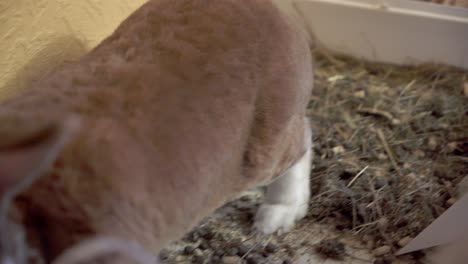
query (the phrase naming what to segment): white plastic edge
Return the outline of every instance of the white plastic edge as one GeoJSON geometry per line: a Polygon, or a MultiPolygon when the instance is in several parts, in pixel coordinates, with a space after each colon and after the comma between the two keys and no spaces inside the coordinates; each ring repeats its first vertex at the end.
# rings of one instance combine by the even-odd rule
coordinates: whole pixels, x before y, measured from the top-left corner
{"type": "Polygon", "coordinates": [[[293,0],[294,5],[306,24],[306,26],[319,43],[330,50],[368,60],[396,64],[440,63],[468,69],[468,9],[410,0],[293,0]]]}

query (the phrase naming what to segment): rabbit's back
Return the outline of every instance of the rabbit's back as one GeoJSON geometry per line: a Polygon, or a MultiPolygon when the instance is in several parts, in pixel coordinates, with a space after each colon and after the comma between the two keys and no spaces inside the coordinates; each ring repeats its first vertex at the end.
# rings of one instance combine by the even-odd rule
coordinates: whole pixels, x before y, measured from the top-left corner
{"type": "Polygon", "coordinates": [[[118,27],[114,33],[81,59],[53,73],[34,85],[29,91],[4,104],[0,116],[5,113],[60,118],[74,112],[83,119],[83,128],[57,159],[54,168],[23,196],[48,228],[42,230],[51,258],[86,235],[95,234],[115,235],[134,240],[156,251],[185,232],[214,209],[247,188],[269,180],[285,171],[307,151],[308,129],[304,121],[306,105],[312,84],[311,60],[307,42],[269,0],[151,0],[135,12],[118,27]]]}

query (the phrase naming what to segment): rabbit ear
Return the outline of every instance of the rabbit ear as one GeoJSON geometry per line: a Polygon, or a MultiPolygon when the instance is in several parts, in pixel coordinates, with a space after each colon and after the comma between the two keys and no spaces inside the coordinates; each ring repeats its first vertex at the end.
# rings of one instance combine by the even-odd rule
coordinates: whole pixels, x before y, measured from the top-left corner
{"type": "Polygon", "coordinates": [[[7,192],[16,194],[24,190],[49,168],[65,145],[80,126],[79,118],[72,116],[61,121],[55,122],[48,122],[41,126],[26,125],[24,130],[20,129],[12,132],[13,128],[5,128],[6,132],[1,135],[0,142],[0,196],[2,196],[7,192]]]}
{"type": "Polygon", "coordinates": [[[80,126],[80,121],[78,117],[73,116],[60,121],[54,121],[40,122],[45,120],[29,119],[27,121],[4,117],[0,122],[0,233],[0,247],[1,255],[0,263],[24,263],[24,254],[17,254],[18,247],[21,250],[27,248],[23,239],[22,231],[18,230],[8,219],[8,213],[13,200],[16,196],[27,188],[50,167],[66,144],[67,144],[80,126]]]}
{"type": "Polygon", "coordinates": [[[159,264],[159,258],[153,254],[149,252],[138,243],[131,241],[123,240],[113,237],[95,237],[90,239],[82,241],[76,245],[68,249],[53,262],[53,264],[73,264],[86,263],[96,258],[116,253],[123,257],[128,257],[140,264],[159,264]]]}

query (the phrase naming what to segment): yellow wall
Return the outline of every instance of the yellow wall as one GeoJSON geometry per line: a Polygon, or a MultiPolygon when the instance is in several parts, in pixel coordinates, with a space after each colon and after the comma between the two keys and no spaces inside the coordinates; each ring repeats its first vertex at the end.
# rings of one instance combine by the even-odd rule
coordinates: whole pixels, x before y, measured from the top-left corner
{"type": "Polygon", "coordinates": [[[121,21],[142,4],[146,0],[0,0],[0,99],[23,87],[27,84],[58,65],[65,60],[76,58],[97,44],[114,30],[121,21]]]}

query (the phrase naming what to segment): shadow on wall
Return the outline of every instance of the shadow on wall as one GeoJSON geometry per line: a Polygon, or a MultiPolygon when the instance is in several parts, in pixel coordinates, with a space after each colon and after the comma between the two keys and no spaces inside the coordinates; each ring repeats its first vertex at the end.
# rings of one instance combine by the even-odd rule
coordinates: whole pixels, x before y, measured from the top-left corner
{"type": "Polygon", "coordinates": [[[84,43],[74,36],[65,36],[54,39],[34,56],[18,71],[9,79],[8,79],[3,87],[0,87],[0,101],[34,84],[35,81],[43,77],[43,76],[59,67],[68,61],[72,61],[77,59],[87,51],[84,43]]]}

